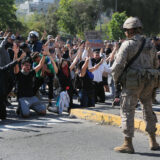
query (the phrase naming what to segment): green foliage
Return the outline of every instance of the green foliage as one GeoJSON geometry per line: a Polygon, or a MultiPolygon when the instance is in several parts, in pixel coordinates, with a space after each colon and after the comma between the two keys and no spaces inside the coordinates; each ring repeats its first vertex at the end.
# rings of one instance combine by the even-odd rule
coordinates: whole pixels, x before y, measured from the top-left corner
{"type": "Polygon", "coordinates": [[[116,12],[112,15],[112,18],[110,22],[108,24],[108,28],[107,32],[110,40],[119,40],[119,38],[122,39],[125,37],[124,32],[122,28],[124,22],[127,18],[127,16],[125,12],[120,13],[116,12]]]}
{"type": "Polygon", "coordinates": [[[58,8],[54,3],[49,9],[45,19],[45,28],[48,34],[50,34],[54,36],[55,36],[57,35],[59,30],[58,28],[58,24],[59,18],[57,14],[58,8]]]}
{"type": "Polygon", "coordinates": [[[10,28],[14,31],[21,29],[23,29],[24,26],[17,20],[16,13],[16,8],[14,4],[14,1],[16,0],[0,0],[0,7],[1,5],[0,13],[1,17],[0,15],[0,29],[4,30],[6,29],[10,29],[10,28]]]}
{"type": "Polygon", "coordinates": [[[27,37],[29,32],[32,30],[33,30],[37,31],[40,35],[40,37],[43,33],[45,29],[46,30],[48,34],[53,34],[51,35],[55,36],[57,35],[59,30],[58,29],[58,23],[59,17],[58,19],[57,12],[58,6],[54,4],[50,6],[46,15],[37,13],[35,12],[34,14],[25,16],[20,16],[18,17],[22,24],[23,22],[24,26],[24,29],[22,33],[23,36],[26,37],[27,37]]]}
{"type": "Polygon", "coordinates": [[[61,30],[65,32],[72,34],[70,35],[75,35],[77,34],[81,36],[83,36],[85,30],[92,30],[95,28],[97,21],[99,17],[99,4],[100,2],[96,0],[61,0],[60,3],[60,5],[58,11],[59,20],[58,24],[61,30]]]}
{"type": "MultiPolygon", "coordinates": [[[[126,11],[126,14],[129,16],[136,16],[140,18],[143,24],[144,28],[144,33],[148,35],[154,35],[159,33],[160,27],[160,10],[159,8],[160,4],[160,0],[152,0],[154,1],[148,0],[117,0],[118,6],[117,4],[117,8],[118,12],[121,12],[126,11]]],[[[112,8],[115,12],[115,0],[103,0],[103,11],[105,11],[109,8],[112,8]]]]}
{"type": "Polygon", "coordinates": [[[109,39],[108,36],[108,23],[103,23],[102,25],[101,23],[101,27],[100,29],[100,25],[98,24],[95,29],[96,31],[100,31],[101,29],[102,32],[102,34],[101,35],[103,40],[109,39]]]}
{"type": "Polygon", "coordinates": [[[43,14],[39,14],[35,13],[34,14],[26,16],[22,17],[24,16],[20,16],[19,19],[21,22],[22,23],[24,24],[24,29],[22,33],[21,34],[25,37],[27,37],[29,32],[33,30],[37,31],[41,36],[45,29],[45,21],[44,23],[45,16],[43,14]]]}

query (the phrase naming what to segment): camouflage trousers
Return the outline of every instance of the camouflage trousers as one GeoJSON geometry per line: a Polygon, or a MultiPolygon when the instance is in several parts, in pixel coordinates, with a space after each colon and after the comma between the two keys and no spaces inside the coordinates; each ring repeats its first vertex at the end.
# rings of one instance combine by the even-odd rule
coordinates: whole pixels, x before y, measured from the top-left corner
{"type": "Polygon", "coordinates": [[[152,109],[152,92],[155,87],[154,88],[154,83],[155,82],[147,80],[149,81],[140,82],[142,83],[138,85],[140,86],[130,89],[129,89],[125,87],[122,88],[121,105],[121,109],[120,109],[122,121],[122,127],[125,137],[134,137],[134,121],[135,109],[138,102],[138,99],[141,103],[141,104],[143,111],[143,117],[146,123],[146,129],[144,130],[150,134],[155,133],[156,129],[156,126],[157,118],[155,114],[152,109]]]}

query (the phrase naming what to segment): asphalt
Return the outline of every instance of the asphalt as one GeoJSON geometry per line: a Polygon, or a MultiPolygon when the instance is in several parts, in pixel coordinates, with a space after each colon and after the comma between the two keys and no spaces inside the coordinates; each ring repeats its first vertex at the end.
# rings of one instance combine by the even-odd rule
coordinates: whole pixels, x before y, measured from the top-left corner
{"type": "MultiPolygon", "coordinates": [[[[105,103],[98,103],[94,106],[96,107],[82,108],[72,109],[71,112],[71,116],[75,116],[78,118],[84,119],[97,122],[102,124],[106,124],[113,125],[121,127],[120,107],[121,106],[116,106],[112,107],[112,99],[110,99],[106,97],[106,99],[105,103]]],[[[145,122],[143,119],[143,113],[140,103],[136,109],[135,116],[135,129],[145,132],[145,122]]],[[[160,136],[160,103],[158,104],[153,104],[153,106],[152,107],[154,112],[156,113],[158,121],[157,126],[157,130],[156,134],[160,136]]],[[[160,92],[158,89],[156,98],[159,103],[160,101],[160,92]]],[[[78,103],[76,99],[74,102],[77,103],[78,103]]],[[[108,95],[108,93],[105,94],[108,95]]]]}
{"type": "MultiPolygon", "coordinates": [[[[112,107],[112,100],[106,97],[106,99],[105,103],[97,103],[94,107],[84,108],[80,108],[78,100],[75,96],[74,101],[75,107],[72,109],[71,110],[70,116],[72,117],[76,117],[82,119],[88,120],[103,124],[107,124],[121,127],[120,109],[120,106],[118,106],[112,107]]],[[[17,117],[15,111],[17,107],[17,104],[16,99],[13,98],[12,101],[12,106],[7,107],[7,120],[4,122],[7,123],[21,122],[23,119],[17,117]]],[[[145,123],[143,119],[143,115],[141,107],[140,108],[140,104],[136,110],[135,117],[135,129],[137,129],[144,132],[145,130],[145,123]]],[[[155,112],[157,116],[158,121],[157,126],[157,135],[160,135],[160,104],[156,104],[158,105],[153,105],[153,109],[155,112]]],[[[41,96],[41,99],[43,103],[47,105],[47,96],[41,96]]],[[[157,95],[156,99],[160,102],[160,91],[157,91],[157,95]]],[[[47,112],[47,113],[50,117],[52,113],[51,112],[47,112]]],[[[53,107],[55,104],[55,98],[53,101],[53,107]]],[[[33,115],[35,114],[33,113],[32,113],[33,115]]]]}

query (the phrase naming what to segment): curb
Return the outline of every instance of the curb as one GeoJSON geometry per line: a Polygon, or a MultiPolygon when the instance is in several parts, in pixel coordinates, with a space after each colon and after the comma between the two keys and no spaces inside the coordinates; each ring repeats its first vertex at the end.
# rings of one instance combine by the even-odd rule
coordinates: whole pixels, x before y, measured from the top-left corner
{"type": "MultiPolygon", "coordinates": [[[[70,115],[72,116],[76,116],[78,118],[92,121],[101,123],[102,124],[106,124],[115,126],[119,126],[120,128],[121,124],[121,117],[117,115],[104,113],[103,112],[99,112],[83,109],[71,109],[70,115]]],[[[140,119],[136,119],[135,117],[135,124],[134,128],[143,132],[145,132],[145,121],[144,121],[140,119]]],[[[159,135],[160,137],[160,125],[159,122],[156,126],[157,128],[156,135],[159,135]]]]}

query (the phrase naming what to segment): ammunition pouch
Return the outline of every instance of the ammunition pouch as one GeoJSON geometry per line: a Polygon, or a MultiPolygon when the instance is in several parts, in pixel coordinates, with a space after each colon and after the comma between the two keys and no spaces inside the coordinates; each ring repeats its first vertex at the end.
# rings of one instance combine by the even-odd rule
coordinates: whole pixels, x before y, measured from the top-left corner
{"type": "Polygon", "coordinates": [[[153,83],[154,83],[155,88],[159,88],[160,86],[160,71],[157,69],[147,69],[147,78],[153,83]]]}
{"type": "Polygon", "coordinates": [[[123,86],[129,89],[135,89],[139,87],[139,77],[138,70],[133,69],[129,68],[128,70],[127,68],[127,71],[123,73],[122,77],[121,78],[121,82],[122,86],[123,86]]]}
{"type": "Polygon", "coordinates": [[[130,68],[125,72],[124,72],[121,78],[121,79],[120,83],[123,84],[121,85],[129,89],[138,89],[141,83],[145,83],[146,81],[151,83],[152,85],[153,83],[155,88],[160,88],[160,71],[156,69],[142,69],[138,70],[130,68]]]}

